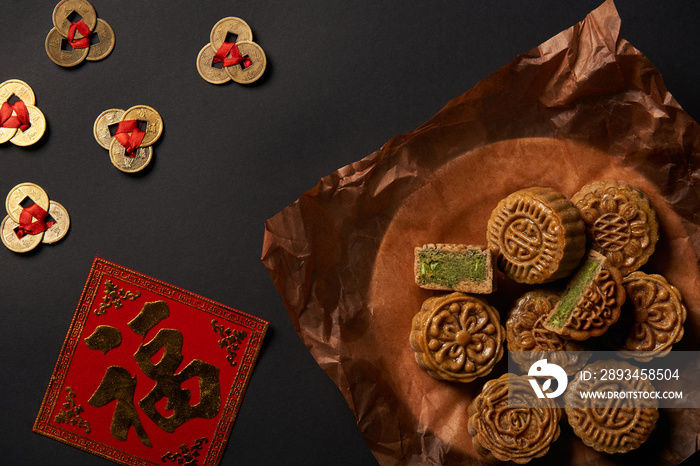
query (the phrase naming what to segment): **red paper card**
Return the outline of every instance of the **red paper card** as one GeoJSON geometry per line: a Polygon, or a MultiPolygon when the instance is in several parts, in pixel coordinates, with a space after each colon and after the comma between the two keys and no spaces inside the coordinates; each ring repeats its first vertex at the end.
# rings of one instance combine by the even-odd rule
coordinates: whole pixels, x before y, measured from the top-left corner
{"type": "Polygon", "coordinates": [[[217,465],[221,458],[268,327],[268,322],[96,257],[93,263],[38,416],[33,427],[33,431],[121,464],[130,465],[217,465]]]}

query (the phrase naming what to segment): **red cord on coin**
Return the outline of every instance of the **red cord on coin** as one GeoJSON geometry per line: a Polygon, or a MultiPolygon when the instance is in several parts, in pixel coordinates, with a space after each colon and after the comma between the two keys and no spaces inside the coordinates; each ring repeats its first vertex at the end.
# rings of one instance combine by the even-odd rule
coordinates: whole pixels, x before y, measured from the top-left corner
{"type": "Polygon", "coordinates": [[[126,154],[130,157],[136,157],[136,151],[141,144],[146,133],[139,128],[139,120],[125,120],[120,122],[119,123],[114,136],[117,141],[125,148],[126,154]]]}
{"type": "Polygon", "coordinates": [[[13,104],[9,104],[8,102],[4,102],[0,108],[0,127],[7,128],[18,128],[23,132],[31,126],[28,111],[26,106],[21,99],[13,104]],[[12,114],[14,110],[15,115],[12,114]]]}
{"type": "Polygon", "coordinates": [[[223,67],[225,67],[242,64],[245,69],[252,64],[252,62],[249,57],[243,57],[238,48],[235,42],[223,42],[223,43],[216,53],[212,61],[212,65],[221,62],[223,67]],[[230,53],[231,57],[227,58],[230,53]]]}
{"type": "Polygon", "coordinates": [[[84,21],[81,20],[76,22],[72,22],[69,28],[67,39],[70,45],[75,49],[87,48],[90,47],[90,37],[92,33],[90,29],[84,21]],[[84,38],[76,39],[75,38],[76,29],[84,38]]]}
{"type": "Polygon", "coordinates": [[[49,229],[55,222],[53,221],[45,221],[49,213],[36,203],[28,207],[24,208],[20,214],[19,222],[19,226],[16,232],[17,237],[21,239],[26,234],[34,235],[42,233],[49,229]],[[32,222],[33,217],[36,221],[32,222]]]}

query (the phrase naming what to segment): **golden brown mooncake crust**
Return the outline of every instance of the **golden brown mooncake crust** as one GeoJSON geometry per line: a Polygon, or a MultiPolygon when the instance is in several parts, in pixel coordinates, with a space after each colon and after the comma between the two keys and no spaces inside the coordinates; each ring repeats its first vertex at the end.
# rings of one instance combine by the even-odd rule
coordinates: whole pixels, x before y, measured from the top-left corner
{"type": "Polygon", "coordinates": [[[611,325],[618,321],[621,311],[621,306],[625,302],[626,296],[622,281],[622,276],[618,269],[612,266],[606,257],[594,251],[590,251],[585,261],[572,279],[558,304],[550,313],[549,317],[543,321],[545,328],[564,337],[580,341],[599,336],[605,333],[611,325]],[[578,297],[567,317],[557,318],[562,312],[562,308],[565,304],[567,291],[576,288],[576,282],[580,279],[580,275],[586,276],[586,269],[588,262],[597,262],[599,266],[584,288],[576,291],[574,295],[578,297]]]}
{"type": "Polygon", "coordinates": [[[415,353],[416,362],[436,379],[468,383],[490,373],[494,365],[503,357],[504,349],[505,329],[501,326],[499,312],[483,300],[460,292],[455,292],[447,295],[434,297],[425,300],[420,310],[413,318],[413,325],[410,337],[410,344],[415,353]]]}
{"type": "Polygon", "coordinates": [[[623,278],[622,282],[627,295],[627,301],[622,313],[627,317],[621,317],[622,331],[626,331],[617,349],[625,351],[624,355],[640,361],[649,361],[654,357],[661,357],[671,351],[672,346],[680,341],[683,336],[687,311],[683,303],[681,293],[662,276],[658,274],[647,274],[640,271],[636,271],[623,278]]]}
{"type": "Polygon", "coordinates": [[[602,377],[591,377],[586,380],[583,376],[584,371],[601,375],[603,370],[619,369],[632,372],[637,368],[625,361],[610,360],[596,362],[588,365],[570,382],[564,395],[565,409],[569,423],[578,437],[588,446],[596,450],[610,454],[617,453],[626,453],[639,447],[646,441],[653,431],[659,416],[657,399],[618,398],[609,400],[582,399],[578,392],[616,391],[637,392],[654,390],[653,385],[647,380],[640,378],[634,378],[611,381],[602,379],[602,377]]]}
{"type": "Polygon", "coordinates": [[[583,344],[577,341],[563,338],[557,334],[545,328],[543,323],[561,298],[561,292],[543,289],[528,291],[516,301],[511,309],[508,319],[505,324],[507,344],[510,355],[513,359],[526,373],[532,364],[543,358],[549,358],[550,362],[558,365],[563,368],[568,375],[572,375],[583,367],[590,356],[583,344]]]}
{"type": "Polygon", "coordinates": [[[586,227],[586,231],[592,248],[604,255],[626,276],[646,263],[654,251],[659,237],[659,228],[655,213],[647,196],[639,189],[623,181],[607,180],[599,180],[586,185],[572,197],[572,201],[579,210],[586,227]]]}
{"type": "Polygon", "coordinates": [[[488,460],[512,461],[519,464],[524,464],[535,458],[544,456],[549,450],[550,446],[560,435],[559,423],[562,413],[552,398],[537,399],[526,377],[507,373],[498,378],[487,381],[481,392],[470,404],[468,410],[468,430],[472,438],[473,445],[477,452],[488,460]]]}
{"type": "Polygon", "coordinates": [[[585,231],[583,222],[577,209],[563,194],[553,188],[543,187],[531,187],[514,192],[501,201],[492,212],[487,225],[487,237],[488,247],[494,251],[499,269],[516,282],[531,284],[540,284],[564,277],[574,270],[585,252],[585,231]]]}

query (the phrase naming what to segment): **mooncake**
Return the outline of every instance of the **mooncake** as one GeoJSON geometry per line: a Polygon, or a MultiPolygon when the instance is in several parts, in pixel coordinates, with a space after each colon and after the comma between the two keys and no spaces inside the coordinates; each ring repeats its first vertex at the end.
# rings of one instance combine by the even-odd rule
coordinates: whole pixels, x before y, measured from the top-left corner
{"type": "Polygon", "coordinates": [[[647,197],[641,190],[622,181],[604,180],[588,184],[572,197],[572,201],[579,210],[586,225],[586,231],[593,249],[605,255],[616,268],[624,275],[634,271],[646,263],[654,251],[659,235],[656,215],[647,197]]]}
{"type": "Polygon", "coordinates": [[[410,344],[415,353],[416,362],[434,378],[447,381],[470,382],[491,372],[494,365],[503,357],[504,349],[505,329],[501,326],[499,312],[482,299],[459,292],[455,292],[447,295],[432,297],[424,301],[420,310],[413,318],[410,344]]]}
{"type": "Polygon", "coordinates": [[[654,430],[659,416],[657,398],[619,396],[605,399],[587,398],[581,396],[581,392],[607,394],[611,393],[650,392],[656,391],[653,386],[646,378],[639,377],[621,378],[601,377],[602,374],[620,370],[624,373],[634,373],[638,368],[624,361],[611,360],[597,362],[588,365],[570,382],[564,395],[565,411],[574,433],[588,446],[598,451],[611,454],[628,452],[637,448],[645,442],[654,430]],[[585,376],[583,374],[597,374],[597,377],[585,376]]]}
{"type": "Polygon", "coordinates": [[[435,290],[458,291],[469,293],[487,294],[492,292],[495,288],[493,268],[493,261],[491,251],[484,247],[453,244],[429,244],[422,247],[415,248],[414,259],[414,273],[416,283],[422,288],[435,290]]]}
{"type": "Polygon", "coordinates": [[[487,238],[488,246],[495,254],[498,268],[517,283],[538,284],[552,281],[567,276],[575,269],[585,252],[585,229],[578,210],[563,194],[553,188],[541,187],[533,187],[514,192],[501,201],[492,212],[487,225],[487,238]]]}
{"type": "Polygon", "coordinates": [[[552,398],[537,399],[526,377],[507,373],[498,378],[486,382],[481,392],[470,404],[468,410],[468,430],[472,438],[473,445],[477,452],[488,460],[512,461],[519,464],[524,464],[535,458],[544,456],[549,450],[550,446],[560,435],[559,423],[562,413],[552,398]]]}
{"type": "Polygon", "coordinates": [[[507,343],[510,356],[526,373],[532,364],[541,359],[545,358],[562,367],[568,375],[572,375],[586,363],[590,356],[583,344],[574,340],[566,339],[544,327],[543,322],[549,315],[561,298],[561,293],[550,290],[534,290],[526,293],[519,298],[512,307],[505,325],[507,343]]]}
{"type": "Polygon", "coordinates": [[[609,263],[606,257],[594,251],[590,251],[583,263],[569,282],[560,300],[543,323],[545,328],[566,338],[577,340],[583,340],[604,334],[620,317],[620,309],[625,300],[626,296],[622,283],[622,277],[619,271],[609,263]]]}
{"type": "Polygon", "coordinates": [[[626,292],[627,298],[622,310],[623,315],[613,331],[616,335],[611,340],[615,349],[623,351],[622,355],[628,357],[647,362],[656,357],[664,356],[670,352],[673,345],[679,342],[683,336],[687,311],[683,303],[679,290],[668,282],[663,276],[636,271],[623,278],[622,282],[626,292]]]}

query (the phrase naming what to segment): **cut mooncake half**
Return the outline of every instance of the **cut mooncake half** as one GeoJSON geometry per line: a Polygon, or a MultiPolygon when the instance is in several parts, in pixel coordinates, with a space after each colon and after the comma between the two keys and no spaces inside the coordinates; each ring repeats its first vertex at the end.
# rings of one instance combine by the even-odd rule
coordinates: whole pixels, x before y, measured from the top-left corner
{"type": "Polygon", "coordinates": [[[606,257],[592,250],[587,256],[575,275],[569,282],[559,302],[549,314],[548,318],[544,322],[545,328],[562,336],[576,340],[582,340],[601,335],[607,331],[609,327],[620,318],[620,309],[626,298],[625,290],[622,284],[622,276],[618,269],[614,267],[606,257]]]}
{"type": "Polygon", "coordinates": [[[485,247],[455,244],[429,244],[415,248],[414,270],[415,282],[422,288],[434,290],[457,291],[469,293],[484,294],[490,293],[496,289],[494,278],[494,263],[492,253],[485,247]]]}

